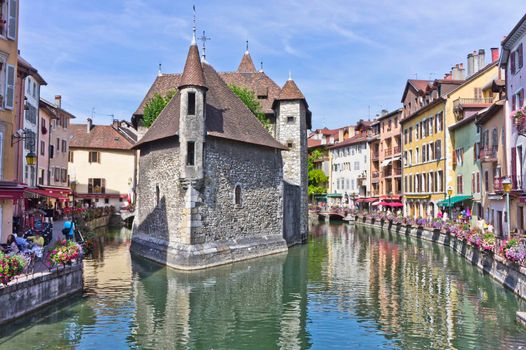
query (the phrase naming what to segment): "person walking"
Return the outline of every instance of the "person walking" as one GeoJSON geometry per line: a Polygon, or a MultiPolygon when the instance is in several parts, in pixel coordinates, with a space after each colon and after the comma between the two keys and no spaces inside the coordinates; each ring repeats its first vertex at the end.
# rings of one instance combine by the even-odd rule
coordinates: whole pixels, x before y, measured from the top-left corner
{"type": "Polygon", "coordinates": [[[67,240],[74,240],[75,226],[75,225],[72,219],[68,217],[66,217],[64,222],[62,232],[67,240]]]}

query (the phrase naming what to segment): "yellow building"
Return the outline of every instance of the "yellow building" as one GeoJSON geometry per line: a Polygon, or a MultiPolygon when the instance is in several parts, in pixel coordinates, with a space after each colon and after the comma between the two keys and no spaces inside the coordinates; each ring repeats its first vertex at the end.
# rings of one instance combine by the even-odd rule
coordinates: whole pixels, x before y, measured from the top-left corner
{"type": "Polygon", "coordinates": [[[15,93],[16,74],[18,57],[18,1],[12,0],[0,1],[0,108],[0,224],[0,242],[5,242],[8,235],[12,233],[14,201],[20,200],[23,194],[23,188],[16,181],[16,154],[13,141],[20,141],[18,137],[13,139],[16,115],[16,110],[20,108],[19,104],[21,100],[16,98],[15,93]]]}
{"type": "Polygon", "coordinates": [[[451,72],[442,79],[433,81],[421,81],[409,80],[406,86],[402,100],[404,104],[404,117],[402,121],[402,139],[403,149],[402,153],[404,204],[404,214],[415,218],[420,217],[435,217],[439,210],[438,202],[446,199],[448,187],[453,191],[452,203],[463,198],[455,198],[457,162],[454,141],[448,128],[466,117],[480,108],[473,108],[473,104],[486,103],[492,96],[483,95],[497,75],[496,61],[485,66],[483,56],[478,62],[479,70],[474,69],[468,60],[468,78],[464,80],[463,65],[456,65],[451,72]]]}
{"type": "Polygon", "coordinates": [[[70,145],[68,170],[74,193],[75,200],[79,202],[88,203],[93,206],[114,206],[118,209],[128,205],[128,201],[134,202],[134,188],[136,181],[136,151],[131,149],[137,140],[137,135],[127,122],[114,121],[112,125],[93,125],[90,118],[87,124],[74,124],[70,125],[73,135],[70,145]]]}
{"type": "Polygon", "coordinates": [[[405,215],[413,217],[421,217],[434,216],[437,212],[437,202],[445,198],[444,175],[446,171],[446,165],[444,149],[445,137],[444,111],[446,106],[445,100],[440,97],[402,120],[402,139],[403,149],[402,153],[403,183],[404,196],[403,201],[405,215]]]}

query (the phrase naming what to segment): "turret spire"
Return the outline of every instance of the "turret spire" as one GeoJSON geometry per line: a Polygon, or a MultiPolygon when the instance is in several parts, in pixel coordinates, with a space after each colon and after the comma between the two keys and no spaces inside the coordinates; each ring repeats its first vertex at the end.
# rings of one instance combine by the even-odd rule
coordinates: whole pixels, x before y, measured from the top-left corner
{"type": "Polygon", "coordinates": [[[193,31],[191,45],[197,45],[196,42],[196,12],[195,5],[193,5],[193,31]]]}

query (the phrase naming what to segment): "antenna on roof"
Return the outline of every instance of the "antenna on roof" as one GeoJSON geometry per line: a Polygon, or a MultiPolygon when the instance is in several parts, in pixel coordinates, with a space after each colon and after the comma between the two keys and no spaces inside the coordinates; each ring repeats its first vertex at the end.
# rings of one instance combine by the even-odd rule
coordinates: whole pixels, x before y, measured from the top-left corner
{"type": "Polygon", "coordinates": [[[198,40],[202,41],[202,46],[203,52],[202,57],[205,62],[206,60],[206,41],[212,40],[211,39],[211,38],[206,36],[206,34],[204,30],[203,31],[202,36],[199,37],[198,40]]]}
{"type": "Polygon", "coordinates": [[[162,76],[162,65],[160,62],[158,65],[158,76],[162,76]]]}
{"type": "Polygon", "coordinates": [[[265,71],[263,69],[263,61],[261,61],[260,64],[260,72],[261,72],[265,71]]]}
{"type": "Polygon", "coordinates": [[[195,5],[193,5],[193,32],[192,41],[192,45],[196,45],[196,12],[195,5]]]}
{"type": "Polygon", "coordinates": [[[249,51],[249,42],[250,41],[246,40],[246,53],[250,52],[249,51]]]}

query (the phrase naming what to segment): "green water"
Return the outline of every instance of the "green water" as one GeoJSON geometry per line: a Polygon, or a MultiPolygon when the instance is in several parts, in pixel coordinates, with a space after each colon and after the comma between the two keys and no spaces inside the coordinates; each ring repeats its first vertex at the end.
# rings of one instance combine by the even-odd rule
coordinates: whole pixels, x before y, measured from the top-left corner
{"type": "Polygon", "coordinates": [[[85,292],[31,317],[0,328],[0,349],[52,349],[56,348],[103,349],[137,348],[152,349],[378,349],[491,349],[526,348],[526,331],[515,322],[515,311],[526,310],[526,304],[446,248],[369,230],[355,230],[349,225],[322,225],[312,226],[309,244],[291,249],[287,254],[272,256],[199,272],[181,273],[129,255],[130,233],[126,230],[106,232],[101,238],[96,258],[85,261],[85,292]]]}

